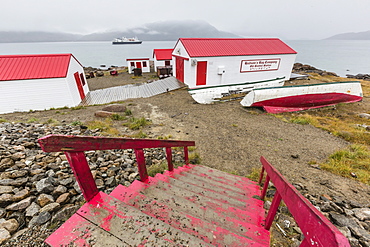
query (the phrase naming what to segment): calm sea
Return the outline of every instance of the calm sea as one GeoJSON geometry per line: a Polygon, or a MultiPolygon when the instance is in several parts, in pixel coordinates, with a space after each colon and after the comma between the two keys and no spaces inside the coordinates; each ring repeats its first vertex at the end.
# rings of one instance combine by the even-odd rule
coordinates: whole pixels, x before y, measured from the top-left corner
{"type": "MultiPolygon", "coordinates": [[[[60,42],[28,43],[0,43],[0,55],[17,54],[41,54],[64,53],[71,53],[85,66],[99,67],[103,65],[109,66],[113,65],[120,66],[126,65],[125,58],[136,58],[140,57],[152,58],[153,49],[158,48],[173,48],[177,41],[145,41],[140,45],[112,45],[111,42],[60,42]]],[[[308,64],[327,71],[331,71],[343,76],[346,74],[370,73],[370,41],[355,41],[333,40],[287,40],[286,43],[298,52],[296,61],[301,63],[308,64]]]]}

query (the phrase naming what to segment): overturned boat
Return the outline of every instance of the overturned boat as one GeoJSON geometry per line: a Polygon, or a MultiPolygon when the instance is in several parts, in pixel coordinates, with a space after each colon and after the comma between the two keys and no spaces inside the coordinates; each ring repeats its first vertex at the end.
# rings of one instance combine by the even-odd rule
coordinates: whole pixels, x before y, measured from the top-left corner
{"type": "Polygon", "coordinates": [[[333,105],[340,103],[348,103],[362,101],[363,95],[360,81],[346,81],[344,82],[336,82],[320,84],[274,87],[253,89],[252,91],[248,93],[240,103],[246,107],[263,107],[264,110],[270,113],[276,113],[297,111],[310,109],[333,105]]]}

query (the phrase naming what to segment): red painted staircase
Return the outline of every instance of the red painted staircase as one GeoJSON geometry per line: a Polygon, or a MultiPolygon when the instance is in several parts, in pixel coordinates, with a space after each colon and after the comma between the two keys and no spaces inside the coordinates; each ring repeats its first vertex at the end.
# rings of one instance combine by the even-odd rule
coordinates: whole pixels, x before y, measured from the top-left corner
{"type": "Polygon", "coordinates": [[[270,236],[269,229],[281,200],[283,199],[305,236],[300,246],[321,246],[325,247],[336,246],[349,246],[347,239],[301,195],[286,181],[284,177],[262,157],[261,160],[263,167],[260,179],[262,182],[264,170],[267,172],[264,188],[261,193],[258,184],[246,178],[233,175],[203,166],[190,165],[188,161],[188,146],[193,146],[195,142],[160,140],[89,137],[50,135],[38,140],[42,148],[46,152],[64,151],[87,202],[69,219],[44,242],[52,246],[270,246],[270,236]],[[136,180],[128,187],[120,185],[114,189],[110,195],[98,191],[85,157],[84,150],[128,149],[130,148],[135,150],[141,181],[136,180]],[[169,167],[169,171],[152,177],[147,176],[143,148],[165,147],[169,167]],[[266,217],[263,207],[263,199],[269,182],[275,183],[276,191],[271,208],[266,217]],[[184,147],[185,166],[173,169],[171,147],[184,147]]]}

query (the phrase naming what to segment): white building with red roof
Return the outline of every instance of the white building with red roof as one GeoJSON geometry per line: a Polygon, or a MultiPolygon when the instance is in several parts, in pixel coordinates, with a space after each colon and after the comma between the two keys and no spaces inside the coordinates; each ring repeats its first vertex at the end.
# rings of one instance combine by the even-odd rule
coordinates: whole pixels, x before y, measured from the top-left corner
{"type": "Polygon", "coordinates": [[[297,52],[279,39],[273,38],[260,38],[256,39],[242,38],[180,38],[176,44],[172,54],[174,58],[174,67],[173,71],[176,78],[189,86],[189,92],[198,103],[210,103],[225,96],[249,92],[254,88],[277,86],[283,85],[285,80],[289,80],[297,52]]]}
{"type": "Polygon", "coordinates": [[[63,107],[65,106],[70,107],[77,106],[85,97],[89,90],[88,86],[86,82],[83,67],[75,57],[71,54],[43,54],[39,55],[0,55],[0,89],[1,94],[0,101],[0,113],[7,113],[19,111],[40,110],[63,107]]]}
{"type": "Polygon", "coordinates": [[[155,72],[157,72],[157,68],[160,67],[167,67],[172,66],[172,55],[173,49],[154,49],[153,52],[154,68],[155,72]]]}
{"type": "Polygon", "coordinates": [[[127,58],[126,60],[128,68],[128,73],[130,74],[134,73],[135,68],[136,69],[140,69],[142,73],[149,73],[150,71],[150,65],[149,58],[127,58]]]}

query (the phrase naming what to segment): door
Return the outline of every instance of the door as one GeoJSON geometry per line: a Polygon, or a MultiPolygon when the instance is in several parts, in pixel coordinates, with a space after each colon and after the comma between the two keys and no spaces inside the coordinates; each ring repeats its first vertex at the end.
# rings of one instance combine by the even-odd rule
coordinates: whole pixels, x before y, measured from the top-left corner
{"type": "Polygon", "coordinates": [[[207,71],[207,61],[198,61],[197,64],[197,70],[196,85],[206,85],[207,71]]]}
{"type": "Polygon", "coordinates": [[[75,75],[74,76],[78,90],[81,100],[83,100],[85,98],[85,94],[83,88],[82,82],[81,81],[80,76],[78,72],[77,72],[73,74],[75,75]]]}
{"type": "Polygon", "coordinates": [[[136,62],[136,68],[140,68],[141,70],[142,66],[141,62],[136,62]]]}
{"type": "Polygon", "coordinates": [[[176,77],[179,81],[184,82],[184,58],[178,57],[176,57],[176,77]]]}

